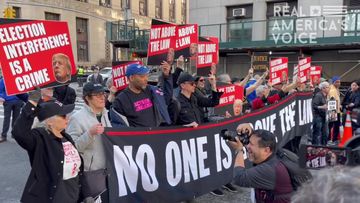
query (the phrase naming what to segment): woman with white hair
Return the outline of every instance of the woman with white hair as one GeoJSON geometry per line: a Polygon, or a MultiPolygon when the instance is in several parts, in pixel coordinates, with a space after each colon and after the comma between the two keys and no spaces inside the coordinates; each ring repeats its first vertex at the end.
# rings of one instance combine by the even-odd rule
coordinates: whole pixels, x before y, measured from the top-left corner
{"type": "Polygon", "coordinates": [[[312,144],[317,145],[326,145],[328,141],[327,120],[326,122],[327,104],[327,96],[329,92],[330,88],[329,83],[327,82],[323,82],[319,84],[319,87],[320,91],[313,97],[312,102],[313,119],[312,140],[312,144]]]}
{"type": "Polygon", "coordinates": [[[255,110],[260,109],[264,107],[268,104],[272,104],[277,102],[287,95],[286,94],[283,90],[278,91],[280,92],[270,96],[269,97],[270,89],[267,85],[259,85],[261,86],[257,87],[256,92],[257,97],[253,100],[252,105],[252,110],[255,110]]]}
{"type": "Polygon", "coordinates": [[[351,167],[335,167],[321,170],[314,175],[314,179],[301,187],[292,198],[292,203],[320,203],[324,202],[329,203],[343,203],[358,202],[360,198],[360,167],[349,168],[351,167]]]}
{"type": "Polygon", "coordinates": [[[64,105],[57,101],[51,101],[38,104],[40,97],[40,91],[35,91],[30,94],[29,101],[24,107],[13,128],[12,134],[19,145],[27,151],[30,159],[31,167],[32,167],[22,195],[21,202],[27,202],[31,203],[36,202],[66,202],[73,203],[78,202],[80,192],[79,181],[79,174],[82,169],[82,161],[78,151],[70,135],[65,132],[68,122],[68,114],[74,110],[75,104],[64,105]],[[34,119],[37,116],[43,127],[39,127],[31,129],[34,119]]]}

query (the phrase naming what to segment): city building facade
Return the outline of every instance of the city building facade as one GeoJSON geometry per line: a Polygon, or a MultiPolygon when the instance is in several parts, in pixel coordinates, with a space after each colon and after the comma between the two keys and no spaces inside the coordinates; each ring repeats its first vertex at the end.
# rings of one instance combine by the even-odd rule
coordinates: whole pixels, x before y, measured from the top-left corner
{"type": "Polygon", "coordinates": [[[89,66],[94,65],[102,61],[123,60],[129,60],[131,56],[131,50],[127,48],[113,48],[109,29],[111,22],[127,23],[132,25],[132,30],[145,30],[150,28],[151,23],[151,19],[155,18],[167,21],[181,24],[186,22],[188,18],[188,0],[4,0],[0,2],[0,10],[3,11],[9,6],[16,10],[16,18],[22,19],[43,20],[58,20],[67,22],[69,28],[75,61],[77,66],[89,66]]]}
{"type": "Polygon", "coordinates": [[[329,78],[335,75],[342,76],[342,81],[348,82],[359,79],[360,71],[360,1],[356,0],[221,0],[199,0],[189,2],[189,23],[199,23],[200,36],[217,36],[220,41],[220,62],[219,67],[221,72],[226,72],[233,76],[243,76],[251,65],[254,59],[253,55],[262,55],[269,58],[284,57],[289,57],[289,70],[291,75],[293,65],[297,64],[299,57],[312,56],[312,65],[321,65],[323,69],[323,77],[329,78]]]}

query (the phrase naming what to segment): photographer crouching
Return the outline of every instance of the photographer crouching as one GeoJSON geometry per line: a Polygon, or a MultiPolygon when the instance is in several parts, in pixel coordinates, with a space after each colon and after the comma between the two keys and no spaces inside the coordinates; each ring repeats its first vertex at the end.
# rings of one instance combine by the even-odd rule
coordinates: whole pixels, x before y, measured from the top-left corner
{"type": "Polygon", "coordinates": [[[280,161],[275,154],[276,154],[276,140],[274,134],[265,130],[257,130],[253,131],[250,124],[240,124],[237,128],[238,136],[233,136],[230,139],[225,136],[223,136],[237,152],[234,165],[234,183],[241,187],[250,187],[255,189],[255,198],[257,203],[266,203],[270,202],[275,203],[285,203],[290,202],[293,189],[290,177],[286,167],[280,161]],[[244,153],[243,148],[245,144],[249,160],[255,165],[250,168],[245,168],[244,159],[244,153]]]}

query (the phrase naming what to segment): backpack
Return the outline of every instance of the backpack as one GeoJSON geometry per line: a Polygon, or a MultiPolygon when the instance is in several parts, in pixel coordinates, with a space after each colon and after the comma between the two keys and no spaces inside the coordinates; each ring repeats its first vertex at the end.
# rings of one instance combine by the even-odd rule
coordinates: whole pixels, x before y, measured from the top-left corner
{"type": "Polygon", "coordinates": [[[294,191],[296,191],[302,184],[311,180],[312,180],[312,176],[308,169],[300,168],[299,163],[299,157],[294,153],[284,148],[282,148],[277,150],[276,155],[277,157],[285,167],[286,167],[289,174],[294,191]]]}

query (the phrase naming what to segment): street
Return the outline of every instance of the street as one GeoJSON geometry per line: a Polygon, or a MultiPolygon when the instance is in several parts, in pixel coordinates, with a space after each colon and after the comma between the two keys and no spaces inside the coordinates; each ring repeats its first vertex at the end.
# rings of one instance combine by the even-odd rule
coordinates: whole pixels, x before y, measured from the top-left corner
{"type": "MultiPolygon", "coordinates": [[[[29,160],[26,151],[19,146],[14,139],[11,138],[11,128],[8,133],[8,141],[0,144],[0,188],[0,203],[10,203],[19,202],[21,195],[31,168],[30,167],[29,160]]],[[[232,193],[224,191],[225,195],[222,197],[216,197],[210,194],[203,195],[195,200],[194,202],[203,203],[207,203],[209,202],[214,203],[237,202],[250,202],[249,197],[249,189],[241,188],[237,188],[240,190],[236,193],[232,193]]],[[[75,84],[70,85],[76,90],[78,95],[75,109],[78,110],[83,104],[81,97],[81,89],[75,84]]],[[[2,128],[4,116],[3,107],[1,104],[0,109],[0,124],[2,128]]]]}

